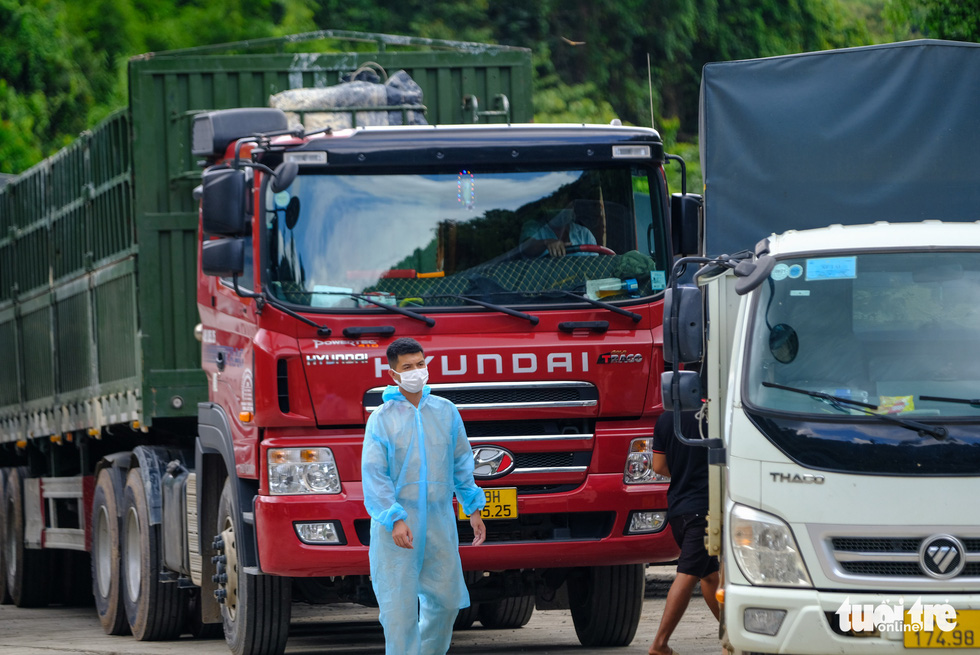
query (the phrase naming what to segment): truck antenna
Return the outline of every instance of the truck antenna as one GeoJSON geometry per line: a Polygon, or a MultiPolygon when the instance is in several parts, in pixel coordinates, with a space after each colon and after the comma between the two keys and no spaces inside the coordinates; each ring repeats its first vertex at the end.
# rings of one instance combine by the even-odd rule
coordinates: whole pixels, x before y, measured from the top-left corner
{"type": "Polygon", "coordinates": [[[649,51],[647,54],[648,76],[648,89],[650,106],[651,124],[651,128],[655,129],[655,123],[653,107],[653,95],[652,82],[651,61],[649,51]]]}

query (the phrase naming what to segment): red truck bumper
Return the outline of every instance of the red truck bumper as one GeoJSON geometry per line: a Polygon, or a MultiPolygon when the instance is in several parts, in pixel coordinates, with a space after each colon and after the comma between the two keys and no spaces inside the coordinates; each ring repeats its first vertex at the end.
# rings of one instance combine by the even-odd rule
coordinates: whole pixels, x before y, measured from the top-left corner
{"type": "MultiPolygon", "coordinates": [[[[494,570],[563,567],[663,562],[675,559],[679,552],[668,527],[651,534],[626,535],[628,522],[634,511],[666,510],[666,484],[624,485],[621,474],[593,474],[576,490],[565,493],[523,495],[517,500],[521,522],[539,526],[533,529],[534,538],[523,538],[514,531],[516,522],[500,523],[487,519],[488,542],[476,548],[462,542],[460,550],[464,570],[494,570]],[[546,526],[571,524],[573,528],[551,530],[546,526]],[[589,525],[587,530],[577,530],[575,525],[589,525]]],[[[345,493],[334,496],[259,496],[254,505],[260,567],[264,573],[295,577],[312,577],[365,574],[369,573],[367,538],[369,517],[363,506],[360,482],[346,483],[345,493]],[[336,521],[343,532],[346,545],[308,545],[299,540],[293,523],[336,521]]],[[[469,523],[460,523],[465,534],[469,523]]]]}

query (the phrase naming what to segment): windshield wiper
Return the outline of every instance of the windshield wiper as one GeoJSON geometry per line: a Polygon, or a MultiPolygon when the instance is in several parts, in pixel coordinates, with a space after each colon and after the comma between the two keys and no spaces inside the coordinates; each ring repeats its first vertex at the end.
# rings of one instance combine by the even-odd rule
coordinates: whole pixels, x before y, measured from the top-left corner
{"type": "Polygon", "coordinates": [[[327,337],[331,335],[332,331],[330,327],[321,325],[314,321],[288,308],[282,303],[274,298],[263,288],[261,293],[254,293],[245,291],[241,289],[238,283],[238,277],[236,274],[233,278],[233,286],[237,296],[256,299],[258,306],[258,310],[260,313],[262,304],[268,304],[276,308],[290,316],[308,325],[317,329],[317,335],[327,337]]]}
{"type": "Polygon", "coordinates": [[[944,439],[948,434],[948,430],[940,425],[935,427],[919,422],[900,418],[887,414],[880,414],[875,411],[878,407],[869,403],[832,395],[822,392],[792,387],[764,381],[761,386],[784,390],[809,396],[827,403],[839,410],[844,411],[848,410],[844,405],[850,406],[867,415],[882,421],[891,423],[917,432],[920,436],[927,434],[938,440],[944,439]]]}
{"type": "MultiPolygon", "coordinates": [[[[401,314],[425,323],[429,327],[434,326],[435,322],[431,317],[425,316],[399,306],[379,301],[363,295],[351,292],[343,291],[295,291],[290,293],[306,295],[308,296],[325,294],[330,295],[340,295],[363,301],[377,306],[395,313],[401,314]]],[[[284,308],[267,293],[263,291],[263,296],[271,303],[301,320],[315,326],[316,324],[287,309],[284,308]]]]}
{"type": "Polygon", "coordinates": [[[424,296],[424,298],[450,298],[460,300],[474,304],[496,311],[527,320],[533,325],[539,324],[539,317],[503,306],[462,295],[447,294],[437,295],[424,296]]]}
{"type": "Polygon", "coordinates": [[[360,294],[343,292],[335,292],[349,297],[367,302],[382,308],[414,319],[423,322],[429,327],[434,326],[435,322],[433,318],[426,316],[417,313],[399,306],[379,301],[360,294]]]}
{"type": "MultiPolygon", "coordinates": [[[[638,322],[642,319],[642,315],[624,309],[614,305],[566,290],[554,290],[564,295],[569,296],[596,306],[604,308],[614,312],[631,318],[634,322],[638,322]]],[[[543,291],[541,292],[531,292],[534,293],[547,293],[543,291]]]]}
{"type": "Polygon", "coordinates": [[[924,401],[929,401],[944,402],[966,404],[972,407],[980,409],[980,399],[972,399],[937,396],[932,396],[920,395],[920,399],[924,401]]]}

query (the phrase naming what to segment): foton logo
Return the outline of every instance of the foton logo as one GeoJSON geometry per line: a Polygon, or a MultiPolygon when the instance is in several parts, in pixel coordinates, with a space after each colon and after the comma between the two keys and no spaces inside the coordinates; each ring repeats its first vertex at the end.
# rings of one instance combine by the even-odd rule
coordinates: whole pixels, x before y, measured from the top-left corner
{"type": "Polygon", "coordinates": [[[474,478],[483,479],[492,479],[502,477],[515,468],[515,460],[513,455],[505,449],[497,447],[479,447],[473,449],[474,469],[474,478]]]}

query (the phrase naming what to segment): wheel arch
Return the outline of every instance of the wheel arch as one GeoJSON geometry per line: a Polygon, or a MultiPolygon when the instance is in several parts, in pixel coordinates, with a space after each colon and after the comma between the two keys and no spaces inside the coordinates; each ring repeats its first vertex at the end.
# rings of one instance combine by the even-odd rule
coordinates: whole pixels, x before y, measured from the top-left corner
{"type": "MultiPolygon", "coordinates": [[[[232,489],[237,510],[234,517],[236,530],[243,538],[239,540],[239,556],[242,566],[254,572],[259,572],[261,568],[258,556],[257,541],[254,519],[254,500],[258,493],[258,481],[239,478],[236,467],[231,429],[227,414],[220,406],[210,402],[198,404],[198,446],[196,454],[196,466],[200,475],[213,478],[217,472],[215,456],[220,457],[226,476],[232,480],[232,489]]],[[[213,488],[210,480],[198,484],[198,494],[213,488]]],[[[218,495],[214,500],[215,507],[220,494],[223,480],[214,480],[218,495]]],[[[199,507],[205,507],[205,498],[199,498],[199,507]]],[[[202,520],[202,525],[209,525],[202,520]]],[[[209,533],[202,531],[202,536],[209,533]]]]}

